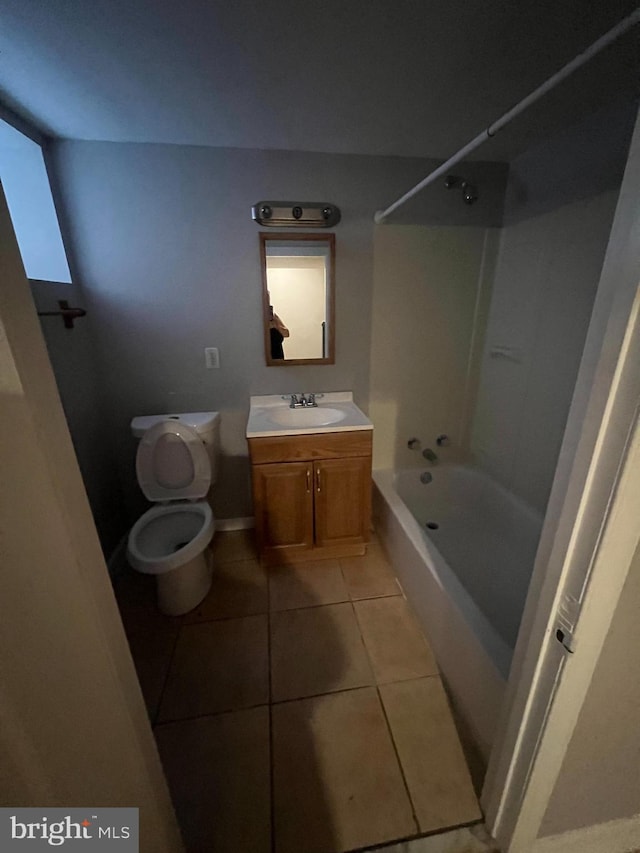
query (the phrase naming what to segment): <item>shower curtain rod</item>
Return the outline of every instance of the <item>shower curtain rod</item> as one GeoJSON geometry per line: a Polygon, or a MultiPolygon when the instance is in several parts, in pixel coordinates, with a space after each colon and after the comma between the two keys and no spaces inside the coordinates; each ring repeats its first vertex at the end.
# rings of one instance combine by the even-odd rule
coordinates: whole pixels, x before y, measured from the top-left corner
{"type": "Polygon", "coordinates": [[[640,6],[636,10],[620,22],[538,87],[479,134],[455,154],[387,208],[375,213],[374,222],[379,225],[393,212],[407,201],[450,169],[487,140],[491,138],[514,118],[606,47],[625,33],[640,21],[640,6]]]}

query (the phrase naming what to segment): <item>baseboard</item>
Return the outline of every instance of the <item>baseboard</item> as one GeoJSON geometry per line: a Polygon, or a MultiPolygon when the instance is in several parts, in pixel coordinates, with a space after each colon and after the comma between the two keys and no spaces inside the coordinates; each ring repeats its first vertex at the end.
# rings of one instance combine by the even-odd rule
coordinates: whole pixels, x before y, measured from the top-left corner
{"type": "Polygon", "coordinates": [[[253,528],[255,525],[254,517],[242,517],[240,518],[220,519],[216,517],[216,529],[219,531],[233,531],[253,528]]]}
{"type": "Polygon", "coordinates": [[[532,849],[532,853],[604,853],[630,853],[640,847],[640,814],[630,818],[617,820],[567,832],[562,834],[537,839],[532,849]]]}

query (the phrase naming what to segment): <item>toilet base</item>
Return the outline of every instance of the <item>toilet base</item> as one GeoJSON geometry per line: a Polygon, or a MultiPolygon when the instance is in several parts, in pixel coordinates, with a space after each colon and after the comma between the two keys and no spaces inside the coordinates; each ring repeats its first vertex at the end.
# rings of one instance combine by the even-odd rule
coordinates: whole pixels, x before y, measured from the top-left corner
{"type": "Polygon", "coordinates": [[[212,580],[212,567],[210,550],[206,547],[203,552],[181,566],[164,573],[156,575],[158,609],[166,615],[178,616],[189,612],[199,605],[206,596],[211,586],[212,580]]]}

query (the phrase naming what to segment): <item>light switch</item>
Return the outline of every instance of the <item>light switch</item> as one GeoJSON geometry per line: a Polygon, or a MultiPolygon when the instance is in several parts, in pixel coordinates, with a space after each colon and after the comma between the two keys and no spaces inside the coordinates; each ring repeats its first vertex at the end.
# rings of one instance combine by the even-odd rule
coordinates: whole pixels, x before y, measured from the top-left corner
{"type": "Polygon", "coordinates": [[[210,369],[215,368],[219,368],[220,364],[219,357],[219,352],[218,348],[214,347],[208,347],[204,349],[205,355],[205,360],[206,368],[210,369]]]}

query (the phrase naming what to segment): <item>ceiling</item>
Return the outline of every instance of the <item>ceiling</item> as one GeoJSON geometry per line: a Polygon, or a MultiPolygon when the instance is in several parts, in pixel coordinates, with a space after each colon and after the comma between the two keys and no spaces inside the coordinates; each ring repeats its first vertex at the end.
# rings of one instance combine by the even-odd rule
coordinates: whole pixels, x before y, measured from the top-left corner
{"type": "MultiPolygon", "coordinates": [[[[635,8],[637,0],[526,0],[237,0],[0,0],[0,101],[50,135],[73,139],[184,144],[385,155],[447,157],[635,8]]],[[[478,151],[482,159],[510,159],[533,139],[599,108],[616,97],[636,96],[638,26],[478,151]]]]}

